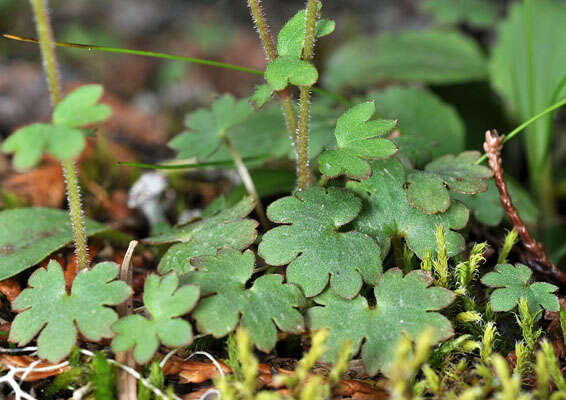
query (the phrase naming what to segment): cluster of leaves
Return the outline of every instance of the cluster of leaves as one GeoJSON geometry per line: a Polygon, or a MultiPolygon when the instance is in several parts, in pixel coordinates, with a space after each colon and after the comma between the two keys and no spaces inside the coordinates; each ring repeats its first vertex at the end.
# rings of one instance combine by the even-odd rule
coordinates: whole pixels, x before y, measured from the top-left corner
{"type": "MultiPolygon", "coordinates": [[[[168,246],[155,273],[146,278],[143,296],[145,312],[120,318],[110,307],[125,301],[133,291],[117,279],[118,265],[106,262],[79,272],[67,294],[62,267],[54,261],[32,273],[28,286],[11,305],[19,313],[11,325],[10,340],[24,346],[37,336],[40,357],[56,362],[69,354],[80,333],[91,341],[111,338],[115,353],[132,349],[137,363],[149,363],[161,344],[173,347],[189,346],[194,339],[192,319],[199,333],[223,338],[241,326],[250,333],[249,340],[260,350],[270,352],[277,343],[278,331],[294,334],[319,329],[328,329],[327,351],[321,360],[338,362],[345,342],[350,341],[355,354],[360,352],[366,371],[373,376],[380,371],[393,374],[401,352],[394,349],[406,334],[416,338],[430,327],[428,346],[445,340],[430,360],[435,360],[460,348],[480,348],[482,361],[491,350],[492,340],[477,344],[477,329],[465,325],[471,321],[485,323],[493,312],[507,312],[524,303],[521,313],[534,315],[533,320],[520,326],[533,326],[542,308],[558,312],[557,288],[547,283],[529,283],[532,271],[526,266],[502,264],[482,277],[481,282],[493,290],[489,309],[480,307],[469,289],[476,279],[481,253],[473,250],[470,258],[453,267],[448,260],[463,253],[466,239],[458,231],[466,228],[471,210],[478,219],[491,219],[496,212],[502,213],[488,182],[492,171],[475,163],[481,154],[464,151],[464,127],[456,112],[433,94],[421,89],[395,87],[373,93],[335,118],[340,111],[323,109],[319,123],[313,123],[311,160],[317,157],[323,184],[275,200],[267,209],[267,216],[275,225],[258,239],[257,222],[247,217],[255,207],[252,199],[246,197],[232,205],[217,203],[215,212],[144,240],[147,245],[168,246]],[[398,253],[404,249],[423,261],[420,266],[410,262],[392,269],[391,246],[398,253]],[[431,113],[443,121],[442,126],[430,121],[431,113]],[[260,267],[251,247],[257,242],[260,267]],[[327,122],[337,120],[333,137],[327,122]],[[454,325],[442,312],[456,314],[454,325]]],[[[269,158],[290,156],[284,124],[276,109],[262,106],[277,92],[290,85],[311,86],[318,80],[317,68],[302,58],[306,25],[305,11],[298,12],[280,31],[277,43],[278,58],[270,62],[264,75],[268,85],[260,85],[251,99],[237,100],[228,94],[186,118],[187,130],[169,142],[180,158],[223,159],[229,139],[244,157],[261,154],[254,144],[255,138],[266,143],[265,132],[278,139],[267,144],[269,158]],[[250,101],[263,109],[255,113],[250,101]]],[[[487,64],[477,45],[459,33],[431,30],[387,34],[350,43],[328,62],[328,85],[334,88],[365,85],[386,79],[437,84],[473,81],[487,77],[487,64]],[[369,56],[376,45],[380,56],[351,65],[352,54],[369,56]],[[417,71],[410,66],[421,58],[429,61],[417,71]]],[[[103,90],[98,86],[85,86],[72,93],[54,109],[53,124],[36,124],[21,129],[3,144],[3,151],[15,153],[14,164],[21,171],[36,164],[45,150],[61,160],[76,158],[86,144],[81,127],[105,120],[110,114],[108,107],[97,104],[103,90]]],[[[72,229],[57,210],[27,209],[0,213],[0,226],[21,226],[0,232],[0,279],[9,278],[34,265],[72,239],[72,229]]],[[[334,29],[334,21],[318,20],[315,36],[329,35],[334,29]]],[[[445,21],[477,20],[476,13],[462,11],[445,21]]],[[[90,221],[86,224],[90,234],[102,231],[103,226],[90,221]]],[[[432,371],[424,384],[434,393],[432,371]]],[[[426,7],[437,11],[442,3],[428,1],[426,7]]]]}

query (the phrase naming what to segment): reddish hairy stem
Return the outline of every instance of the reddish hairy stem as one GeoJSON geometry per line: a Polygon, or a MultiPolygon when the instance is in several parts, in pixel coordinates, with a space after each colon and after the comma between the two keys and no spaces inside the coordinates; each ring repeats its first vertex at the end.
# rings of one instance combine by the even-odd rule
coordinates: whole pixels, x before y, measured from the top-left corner
{"type": "Polygon", "coordinates": [[[490,166],[494,173],[495,183],[500,195],[500,200],[515,229],[521,238],[524,246],[528,252],[534,256],[538,264],[543,268],[538,271],[566,286],[566,274],[558,269],[548,258],[546,254],[540,245],[531,235],[525,223],[521,218],[514,205],[509,194],[503,173],[502,162],[500,155],[502,147],[504,136],[499,136],[496,130],[486,131],[485,138],[484,147],[488,160],[490,166]]]}

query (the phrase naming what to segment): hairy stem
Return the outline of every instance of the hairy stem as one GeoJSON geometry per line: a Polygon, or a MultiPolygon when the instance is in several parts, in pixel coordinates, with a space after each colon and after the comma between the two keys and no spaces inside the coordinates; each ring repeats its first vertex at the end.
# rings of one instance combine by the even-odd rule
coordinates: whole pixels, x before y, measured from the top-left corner
{"type": "MultiPolygon", "coordinates": [[[[56,56],[52,30],[49,16],[47,8],[47,0],[31,0],[31,3],[35,18],[36,27],[42,56],[53,108],[55,108],[62,98],[62,93],[61,84],[56,56]]],[[[64,160],[62,165],[66,183],[66,188],[70,214],[73,230],[75,247],[77,258],[78,269],[81,270],[88,268],[88,249],[84,222],[81,205],[80,192],[78,181],[76,166],[74,160],[64,160]]]]}
{"type": "Polygon", "coordinates": [[[225,135],[223,138],[224,143],[230,152],[237,168],[238,172],[247,191],[251,195],[253,199],[256,204],[256,211],[260,220],[260,221],[265,228],[268,229],[270,225],[266,217],[261,201],[249,172],[242,158],[230,139],[225,135]]]}
{"type": "MultiPolygon", "coordinates": [[[[299,129],[296,142],[297,152],[297,163],[298,189],[301,190],[308,188],[311,182],[311,174],[308,157],[309,129],[310,107],[310,96],[311,86],[302,86],[300,90],[299,115],[299,129]]],[[[310,62],[313,58],[314,52],[315,35],[317,14],[317,0],[308,0],[307,4],[305,38],[303,52],[303,59],[310,62]]]]}
{"type": "MultiPolygon", "coordinates": [[[[268,61],[270,62],[277,58],[278,56],[267,22],[260,4],[260,0],[248,0],[248,5],[250,9],[253,20],[263,45],[268,61]]],[[[296,150],[297,142],[297,122],[295,109],[293,103],[292,97],[288,88],[277,92],[277,94],[281,101],[281,105],[283,114],[288,131],[293,144],[296,150]]]]}

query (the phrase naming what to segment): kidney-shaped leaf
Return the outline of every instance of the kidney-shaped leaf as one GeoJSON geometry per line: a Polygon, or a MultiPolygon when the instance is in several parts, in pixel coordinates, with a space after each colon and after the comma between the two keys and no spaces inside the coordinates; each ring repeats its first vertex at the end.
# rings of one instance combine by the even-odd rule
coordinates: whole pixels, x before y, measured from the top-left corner
{"type": "MultiPolygon", "coordinates": [[[[7,210],[0,213],[0,280],[9,278],[40,262],[51,253],[72,242],[73,238],[73,232],[68,213],[62,210],[36,207],[7,210]]],[[[86,218],[86,229],[89,236],[105,231],[107,228],[103,225],[86,218]]]]}
{"type": "Polygon", "coordinates": [[[452,231],[464,228],[468,222],[469,210],[459,202],[454,202],[446,212],[432,215],[424,213],[409,204],[404,186],[406,179],[405,170],[397,158],[373,162],[373,175],[367,180],[360,182],[350,181],[347,186],[357,192],[364,200],[364,208],[353,224],[358,230],[375,238],[381,248],[384,257],[390,249],[391,238],[404,237],[410,249],[414,251],[420,259],[424,258],[427,249],[432,254],[436,254],[437,246],[434,232],[439,225],[443,225],[446,234],[448,255],[453,256],[464,250],[465,240],[459,233],[452,231]]]}
{"type": "Polygon", "coordinates": [[[267,214],[272,221],[288,225],[276,227],[265,234],[259,246],[259,254],[270,265],[284,265],[290,263],[287,269],[287,280],[300,286],[307,297],[312,297],[322,292],[330,279],[330,285],[341,297],[352,298],[360,291],[363,281],[374,285],[382,271],[382,267],[379,249],[375,242],[368,236],[359,232],[337,232],[340,227],[352,221],[360,213],[361,201],[351,192],[336,188],[325,189],[320,187],[316,187],[299,192],[294,196],[285,197],[276,201],[269,206],[267,214]]]}
{"type": "Polygon", "coordinates": [[[374,290],[376,301],[376,308],[370,308],[366,299],[360,295],[351,300],[342,299],[331,291],[327,291],[315,298],[315,302],[321,305],[310,308],[307,313],[308,328],[314,329],[329,328],[330,334],[327,344],[329,351],[322,357],[328,361],[335,361],[342,345],[347,340],[351,340],[356,353],[365,338],[362,348],[362,357],[365,368],[369,374],[374,375],[380,370],[386,371],[393,358],[397,342],[401,339],[402,332],[415,338],[429,326],[434,327],[434,341],[448,339],[454,333],[449,320],[435,311],[450,305],[456,296],[451,291],[438,287],[427,287],[433,282],[429,274],[419,270],[411,272],[404,277],[400,269],[387,270],[380,280],[374,290]]]}
{"type": "Polygon", "coordinates": [[[9,340],[21,346],[27,344],[40,332],[37,342],[40,357],[51,362],[58,362],[69,354],[77,339],[77,327],[88,340],[96,341],[114,336],[110,327],[119,318],[114,311],[106,306],[120,304],[130,296],[132,291],[124,282],[114,280],[119,272],[119,266],[111,262],[99,263],[90,270],[81,271],[74,279],[70,296],[66,291],[66,285],[63,270],[57,262],[52,259],[46,269],[41,268],[34,272],[29,279],[29,288],[25,289],[12,303],[13,311],[19,311],[11,326],[9,340]]]}
{"type": "Polygon", "coordinates": [[[305,329],[302,315],[295,307],[306,306],[304,297],[296,285],[284,284],[282,276],[273,274],[264,275],[255,280],[251,288],[246,289],[246,282],[250,279],[253,272],[255,258],[250,249],[243,253],[230,249],[221,249],[216,256],[207,256],[196,258],[192,262],[196,269],[184,275],[183,282],[198,285],[203,296],[210,295],[201,300],[192,315],[196,320],[199,331],[221,337],[234,330],[241,318],[241,324],[251,335],[252,340],[260,350],[267,352],[271,351],[277,342],[277,327],[284,332],[299,333],[305,329]]]}
{"type": "Polygon", "coordinates": [[[522,297],[526,300],[530,311],[533,316],[540,317],[539,313],[543,307],[550,311],[559,311],[560,305],[557,296],[553,294],[559,288],[554,285],[548,283],[542,282],[529,283],[532,273],[531,269],[524,265],[518,263],[516,267],[509,264],[500,264],[496,266],[495,271],[485,274],[481,280],[484,285],[491,287],[497,288],[491,295],[490,300],[493,311],[509,311],[515,307],[522,297]]]}
{"type": "Polygon", "coordinates": [[[161,274],[173,270],[180,275],[191,270],[190,261],[192,257],[207,255],[215,255],[219,248],[228,247],[241,250],[252,244],[257,236],[257,221],[245,218],[254,209],[254,204],[252,198],[245,198],[232,207],[222,210],[216,214],[174,229],[171,231],[161,235],[145,239],[144,242],[148,244],[162,244],[179,242],[170,247],[159,263],[158,270],[161,274]]]}
{"type": "Polygon", "coordinates": [[[323,174],[330,177],[334,177],[343,173],[353,179],[365,179],[371,175],[371,166],[366,160],[390,157],[396,153],[397,147],[392,141],[377,137],[387,133],[395,127],[397,122],[393,120],[370,120],[375,111],[375,102],[367,102],[358,105],[345,112],[337,121],[335,133],[338,148],[323,153],[319,158],[320,169],[323,174]]]}
{"type": "Polygon", "coordinates": [[[152,318],[148,319],[140,315],[132,315],[122,318],[112,326],[112,330],[117,334],[112,341],[112,349],[116,352],[125,351],[135,346],[134,357],[138,363],[143,364],[150,360],[158,348],[160,342],[167,346],[178,347],[190,344],[193,338],[191,325],[186,321],[178,317],[189,312],[196,304],[199,297],[199,288],[193,285],[189,285],[178,287],[179,279],[175,273],[171,273],[161,278],[153,274],[148,277],[145,283],[143,297],[145,306],[152,318]]]}
{"type": "Polygon", "coordinates": [[[433,214],[446,211],[451,203],[447,187],[456,192],[469,195],[486,192],[488,188],[488,180],[493,174],[490,168],[475,164],[481,153],[474,151],[467,151],[455,156],[450,154],[437,158],[426,166],[424,172],[418,171],[412,171],[408,176],[409,186],[407,193],[408,199],[413,206],[426,213],[433,214]]]}

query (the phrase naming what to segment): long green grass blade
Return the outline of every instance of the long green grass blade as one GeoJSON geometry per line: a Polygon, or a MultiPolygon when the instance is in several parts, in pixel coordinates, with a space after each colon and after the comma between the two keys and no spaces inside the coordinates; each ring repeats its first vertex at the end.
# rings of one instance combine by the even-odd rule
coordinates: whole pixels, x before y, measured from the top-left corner
{"type": "MultiPolygon", "coordinates": [[[[92,51],[100,51],[114,53],[142,56],[180,61],[203,65],[233,70],[250,74],[259,75],[264,76],[264,71],[239,65],[198,58],[192,57],[182,56],[165,53],[156,52],[132,49],[119,48],[67,42],[55,42],[54,44],[59,47],[74,48],[92,51]]],[[[346,105],[351,105],[350,101],[342,96],[332,93],[320,88],[313,87],[312,91],[346,105]]],[[[24,42],[38,44],[37,39],[9,34],[3,34],[3,38],[24,42]]]]}
{"type": "MultiPolygon", "coordinates": [[[[540,118],[544,116],[565,105],[566,105],[566,97],[560,101],[550,106],[538,114],[530,118],[517,127],[512,131],[504,138],[503,143],[507,142],[519,133],[528,126],[536,121],[540,118]]],[[[476,164],[480,164],[486,160],[487,156],[484,154],[481,158],[476,161],[476,164]]]]}

